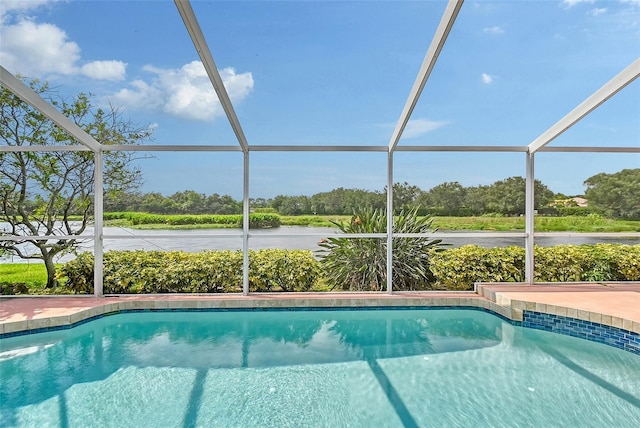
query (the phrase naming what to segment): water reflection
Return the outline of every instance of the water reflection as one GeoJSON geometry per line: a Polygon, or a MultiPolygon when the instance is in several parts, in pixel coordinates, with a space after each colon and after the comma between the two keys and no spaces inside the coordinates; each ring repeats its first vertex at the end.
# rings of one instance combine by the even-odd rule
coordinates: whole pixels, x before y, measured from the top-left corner
{"type": "Polygon", "coordinates": [[[67,330],[0,340],[0,393],[0,411],[11,413],[11,409],[43,401],[62,394],[75,384],[102,380],[127,367],[172,367],[194,369],[200,371],[221,368],[253,368],[346,362],[469,350],[500,344],[502,335],[502,320],[485,312],[457,310],[361,311],[228,312],[192,312],[130,313],[111,316],[67,330]]]}

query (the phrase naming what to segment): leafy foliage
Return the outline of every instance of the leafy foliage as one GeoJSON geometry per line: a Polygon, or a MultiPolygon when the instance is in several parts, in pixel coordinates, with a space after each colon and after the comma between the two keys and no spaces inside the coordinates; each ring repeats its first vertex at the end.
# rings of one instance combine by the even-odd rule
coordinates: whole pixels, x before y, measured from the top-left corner
{"type": "MultiPolygon", "coordinates": [[[[438,185],[427,191],[406,182],[393,184],[394,206],[399,210],[406,210],[422,206],[421,214],[466,216],[496,213],[506,215],[516,215],[523,214],[525,209],[525,178],[516,176],[497,181],[491,185],[472,187],[465,187],[457,182],[448,182],[438,185]]],[[[319,193],[311,196],[290,196],[280,195],[270,201],[262,201],[262,205],[270,205],[283,215],[324,214],[347,215],[362,209],[384,209],[386,205],[386,187],[383,192],[338,188],[328,192],[319,193]]],[[[534,181],[534,208],[541,209],[553,200],[554,193],[538,180],[534,181]]]]}
{"type": "MultiPolygon", "coordinates": [[[[106,294],[144,293],[197,293],[242,292],[242,271],[243,259],[242,252],[226,250],[191,253],[179,251],[109,251],[104,254],[104,275],[103,289],[106,294]]],[[[250,264],[249,274],[251,291],[306,291],[315,285],[320,272],[318,264],[310,251],[269,249],[249,252],[250,264]]],[[[93,293],[94,257],[88,253],[82,253],[75,259],[64,265],[58,275],[67,277],[67,287],[79,293],[93,293]]]]}
{"type": "MultiPolygon", "coordinates": [[[[44,261],[48,272],[48,287],[53,288],[55,284],[55,270],[53,260],[55,256],[73,251],[79,243],[79,239],[55,240],[33,240],[29,236],[79,236],[85,231],[93,208],[94,180],[94,155],[89,151],[20,151],[0,153],[0,221],[9,223],[8,229],[3,233],[24,239],[12,241],[0,241],[1,248],[24,259],[40,259],[44,261]],[[38,251],[32,255],[24,251],[24,243],[36,247],[38,251]],[[70,216],[80,216],[80,221],[70,222],[70,216]]],[[[104,110],[93,106],[89,96],[81,93],[69,102],[49,90],[48,85],[33,80],[30,85],[33,90],[60,110],[63,114],[102,144],[137,144],[150,137],[150,131],[133,125],[122,118],[117,109],[104,110]]],[[[9,91],[5,86],[0,89],[0,140],[3,145],[18,147],[41,146],[57,147],[66,146],[79,146],[78,142],[38,111],[9,91]]],[[[107,193],[129,192],[140,183],[140,171],[130,166],[134,155],[117,151],[104,153],[104,188],[107,193]]]]}
{"type": "MultiPolygon", "coordinates": [[[[534,247],[535,264],[535,282],[614,281],[640,281],[640,245],[596,244],[594,245],[561,245],[550,247],[534,247]]],[[[519,247],[493,248],[489,249],[471,245],[461,247],[431,254],[431,268],[436,280],[436,287],[440,289],[455,290],[472,290],[474,282],[519,282],[524,281],[525,250],[519,247]]]]}
{"type": "Polygon", "coordinates": [[[143,194],[138,193],[118,194],[107,194],[104,201],[105,211],[129,211],[146,212],[159,214],[242,214],[242,202],[234,200],[231,196],[217,194],[207,195],[190,190],[186,190],[181,192],[177,192],[170,196],[164,196],[160,193],[154,192],[143,194]]]}
{"type": "Polygon", "coordinates": [[[612,174],[601,173],[588,178],[584,183],[587,188],[585,195],[589,202],[590,207],[597,210],[604,215],[610,217],[614,217],[633,218],[640,219],[640,168],[634,169],[625,169],[616,173],[612,174]]]}
{"type": "Polygon", "coordinates": [[[431,269],[436,280],[434,288],[450,290],[472,290],[474,282],[520,282],[524,280],[524,271],[525,253],[524,248],[519,247],[493,248],[486,248],[473,245],[467,245],[432,254],[431,269]]]}
{"type": "MultiPolygon", "coordinates": [[[[373,238],[344,238],[328,237],[321,242],[322,265],[327,279],[333,286],[348,290],[382,290],[386,288],[387,252],[387,239],[373,238]]],[[[395,238],[393,244],[393,285],[395,290],[407,290],[428,289],[434,280],[430,268],[430,258],[432,251],[441,248],[441,240],[420,237],[418,238],[395,238]]],[[[364,210],[353,215],[348,223],[334,223],[343,233],[358,234],[385,233],[387,228],[387,215],[379,210],[364,210]]],[[[393,232],[398,233],[427,233],[435,231],[432,225],[433,219],[429,217],[419,217],[416,209],[401,212],[393,218],[393,232]]]]}
{"type": "MultiPolygon", "coordinates": [[[[516,215],[523,214],[525,205],[525,179],[521,177],[511,177],[486,186],[466,187],[457,182],[445,182],[426,191],[406,182],[393,184],[393,194],[395,211],[406,210],[422,206],[421,214],[464,216],[494,213],[505,215],[516,215]]],[[[381,191],[373,191],[361,189],[348,189],[341,187],[327,192],[323,192],[312,195],[279,195],[271,199],[257,198],[249,200],[251,207],[258,209],[271,209],[282,215],[350,215],[359,209],[384,210],[386,206],[386,188],[381,191]]],[[[169,196],[164,196],[158,193],[120,195],[116,198],[109,195],[105,198],[105,211],[127,211],[146,212],[158,214],[240,214],[242,210],[242,202],[233,200],[229,195],[222,196],[215,194],[208,196],[189,189],[169,196]]],[[[547,209],[555,194],[538,180],[535,180],[535,206],[537,210],[547,209]]],[[[555,214],[557,210],[552,210],[549,214],[555,214]]]]}
{"type": "Polygon", "coordinates": [[[286,292],[301,291],[308,291],[313,287],[320,275],[320,267],[310,251],[275,249],[251,251],[249,256],[250,260],[249,278],[250,290],[255,291],[282,291],[286,292]]]}
{"type": "MultiPolygon", "coordinates": [[[[173,226],[178,225],[186,225],[199,224],[212,225],[216,224],[221,225],[226,225],[234,227],[242,227],[243,223],[243,215],[169,215],[131,212],[115,212],[113,213],[104,213],[104,220],[126,219],[133,225],[169,225],[173,226]]],[[[280,218],[277,214],[269,213],[252,213],[249,217],[249,222],[250,228],[271,228],[280,226],[280,218]]]]}
{"type": "MultiPolygon", "coordinates": [[[[242,275],[242,254],[238,251],[211,251],[199,253],[128,251],[112,251],[105,253],[104,285],[106,293],[159,293],[189,292],[208,293],[241,291],[242,275]]],[[[566,245],[550,247],[536,247],[535,281],[540,282],[605,281],[640,281],[640,245],[597,244],[580,246],[566,245]]],[[[429,288],[445,290],[472,290],[475,282],[524,282],[524,251],[521,247],[487,248],[468,245],[441,251],[437,248],[429,248],[429,266],[432,278],[429,288]]],[[[323,270],[328,267],[314,258],[311,252],[273,249],[267,250],[251,251],[249,278],[251,291],[301,291],[316,290],[331,274],[323,270]]],[[[67,287],[61,292],[93,293],[93,257],[87,252],[62,267],[57,275],[67,278],[67,287]]],[[[1,292],[8,294],[48,292],[33,284],[30,275],[10,275],[10,265],[0,265],[5,282],[0,284],[1,292]]]]}
{"type": "Polygon", "coordinates": [[[570,281],[640,281],[640,245],[595,244],[578,246],[572,245],[562,245],[551,247],[535,247],[536,281],[545,282],[570,281]]]}

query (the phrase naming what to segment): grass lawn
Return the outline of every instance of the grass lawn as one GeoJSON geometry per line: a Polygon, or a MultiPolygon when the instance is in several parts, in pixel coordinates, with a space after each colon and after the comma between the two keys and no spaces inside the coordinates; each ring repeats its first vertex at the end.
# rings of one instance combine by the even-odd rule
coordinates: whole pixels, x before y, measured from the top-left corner
{"type": "MultiPolygon", "coordinates": [[[[64,286],[65,279],[62,279],[59,286],[54,289],[49,289],[45,288],[47,277],[47,273],[44,264],[40,263],[6,263],[0,264],[0,286],[2,283],[15,284],[17,283],[26,285],[29,290],[29,294],[74,294],[64,286]]],[[[56,268],[63,265],[56,263],[56,268]]]]}
{"type": "MultiPolygon", "coordinates": [[[[535,230],[539,232],[567,231],[578,232],[640,232],[640,220],[618,220],[595,217],[572,216],[570,217],[535,217],[535,230]]],[[[455,230],[480,231],[521,231],[525,229],[525,217],[487,217],[480,216],[476,217],[435,217],[433,225],[443,232],[455,230]]],[[[348,222],[352,216],[306,216],[281,216],[281,224],[286,225],[328,227],[334,227],[331,221],[342,222],[348,222]]]]}
{"type": "MultiPolygon", "coordinates": [[[[627,220],[609,219],[597,216],[583,216],[549,217],[535,216],[535,231],[542,232],[564,231],[579,232],[640,232],[640,220],[627,220]]],[[[525,229],[525,217],[490,217],[479,216],[475,217],[435,217],[434,224],[441,232],[458,230],[479,231],[521,231],[525,229]]],[[[334,227],[333,222],[348,222],[352,216],[346,215],[300,215],[298,216],[280,216],[281,225],[288,226],[334,227]]],[[[133,225],[127,219],[117,219],[104,222],[107,226],[140,229],[171,230],[237,228],[235,225],[223,224],[188,224],[178,225],[156,224],[133,225]]]]}

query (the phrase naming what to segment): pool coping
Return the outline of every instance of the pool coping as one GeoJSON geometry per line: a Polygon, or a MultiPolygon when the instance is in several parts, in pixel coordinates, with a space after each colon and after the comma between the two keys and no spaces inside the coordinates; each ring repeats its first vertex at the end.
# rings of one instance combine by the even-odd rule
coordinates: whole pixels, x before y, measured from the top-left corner
{"type": "Polygon", "coordinates": [[[476,292],[501,306],[512,308],[512,320],[522,320],[522,311],[528,311],[571,318],[623,329],[640,334],[640,283],[629,282],[607,283],[549,284],[543,284],[532,288],[512,283],[485,283],[476,285],[476,292]],[[623,298],[627,299],[623,302],[611,301],[623,298]],[[604,300],[608,297],[609,301],[604,300]]]}
{"type": "Polygon", "coordinates": [[[182,310],[287,309],[375,308],[420,307],[475,308],[491,312],[517,325],[572,335],[609,344],[610,334],[623,338],[627,350],[640,354],[640,283],[619,283],[541,284],[531,285],[511,283],[478,283],[471,292],[436,292],[432,291],[383,293],[379,292],[275,293],[227,294],[208,295],[194,294],[112,295],[99,298],[91,296],[55,296],[3,297],[0,301],[0,338],[52,330],[69,328],[79,323],[113,313],[137,311],[170,310],[182,310]],[[605,329],[601,336],[589,336],[594,331],[601,332],[605,329]],[[624,297],[624,304],[615,302],[624,297]],[[575,328],[583,328],[575,334],[575,328]]]}
{"type": "Polygon", "coordinates": [[[111,313],[141,310],[195,310],[236,309],[337,308],[416,307],[474,307],[491,311],[507,319],[511,319],[511,311],[473,292],[455,293],[439,293],[399,292],[393,294],[371,293],[297,293],[293,296],[289,293],[257,293],[246,296],[240,294],[210,295],[168,295],[164,294],[137,296],[106,296],[102,298],[73,296],[50,298],[41,297],[15,298],[0,301],[0,338],[11,334],[43,329],[69,326],[87,319],[111,313]],[[57,304],[64,307],[52,307],[51,303],[57,304]],[[27,306],[31,309],[19,309],[27,306]]]}

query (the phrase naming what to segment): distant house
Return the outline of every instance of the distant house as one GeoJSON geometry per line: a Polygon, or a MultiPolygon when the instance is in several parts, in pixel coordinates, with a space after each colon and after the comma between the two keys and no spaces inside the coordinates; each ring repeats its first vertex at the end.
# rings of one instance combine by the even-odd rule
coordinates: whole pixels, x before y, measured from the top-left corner
{"type": "Polygon", "coordinates": [[[588,200],[582,197],[574,197],[570,199],[576,203],[578,207],[587,207],[588,205],[588,200]]]}
{"type": "Polygon", "coordinates": [[[588,200],[582,197],[571,197],[573,198],[555,200],[548,205],[556,208],[580,207],[584,208],[588,206],[588,200]]]}

